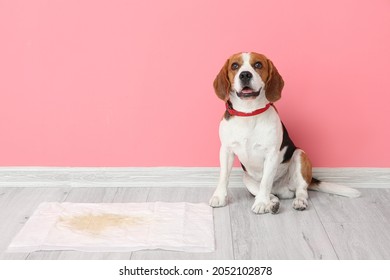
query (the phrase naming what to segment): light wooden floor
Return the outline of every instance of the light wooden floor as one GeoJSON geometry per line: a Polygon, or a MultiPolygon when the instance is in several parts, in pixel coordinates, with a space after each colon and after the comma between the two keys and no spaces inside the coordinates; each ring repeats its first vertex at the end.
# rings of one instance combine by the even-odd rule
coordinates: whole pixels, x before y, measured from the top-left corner
{"type": "MultiPolygon", "coordinates": [[[[175,187],[76,187],[60,183],[59,186],[33,187],[24,187],[20,179],[30,177],[23,173],[12,174],[0,170],[0,178],[3,182],[0,188],[0,259],[174,259],[390,259],[390,189],[384,186],[388,186],[388,170],[385,171],[381,188],[360,188],[363,197],[351,199],[315,192],[310,192],[309,208],[305,211],[299,212],[292,209],[290,200],[282,200],[280,214],[254,215],[250,209],[254,199],[243,187],[233,187],[229,189],[229,206],[214,210],[214,217],[216,244],[216,251],[212,253],[186,253],[160,250],[123,253],[87,253],[72,251],[41,251],[28,254],[20,253],[5,253],[7,246],[39,204],[44,201],[75,202],[135,202],[158,201],[177,202],[181,201],[192,202],[208,202],[214,188],[205,186],[175,187]],[[5,181],[11,181],[11,186],[6,186],[5,181]]],[[[35,174],[30,181],[35,181],[38,175],[35,174]]],[[[62,177],[50,176],[60,181],[62,177]]],[[[216,182],[209,182],[210,186],[216,182]]]]}

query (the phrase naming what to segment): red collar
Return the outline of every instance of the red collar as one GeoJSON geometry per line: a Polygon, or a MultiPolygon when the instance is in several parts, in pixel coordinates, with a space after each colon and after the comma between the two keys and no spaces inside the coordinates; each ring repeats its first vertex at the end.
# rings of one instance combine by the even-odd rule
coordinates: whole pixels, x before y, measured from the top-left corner
{"type": "Polygon", "coordinates": [[[273,103],[269,103],[263,108],[261,108],[249,113],[241,112],[234,109],[233,109],[232,105],[230,101],[229,101],[227,102],[226,103],[226,109],[229,113],[230,115],[235,116],[247,117],[252,116],[258,115],[266,111],[272,104],[273,103]]]}

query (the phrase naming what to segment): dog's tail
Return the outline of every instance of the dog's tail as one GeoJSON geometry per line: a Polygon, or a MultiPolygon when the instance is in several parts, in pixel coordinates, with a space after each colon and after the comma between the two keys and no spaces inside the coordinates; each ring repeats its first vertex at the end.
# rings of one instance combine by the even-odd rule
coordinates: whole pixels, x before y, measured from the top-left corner
{"type": "Polygon", "coordinates": [[[308,188],[309,190],[313,190],[326,193],[338,195],[353,198],[359,197],[361,194],[359,191],[353,188],[345,186],[332,183],[324,182],[314,178],[312,178],[312,180],[308,188]]]}

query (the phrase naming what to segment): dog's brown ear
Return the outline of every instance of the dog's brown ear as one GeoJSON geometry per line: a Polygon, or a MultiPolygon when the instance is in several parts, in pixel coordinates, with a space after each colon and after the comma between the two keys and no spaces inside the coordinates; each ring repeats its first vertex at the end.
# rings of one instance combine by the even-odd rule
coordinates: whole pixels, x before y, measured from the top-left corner
{"type": "Polygon", "coordinates": [[[229,60],[227,60],[224,65],[215,79],[213,84],[216,95],[221,99],[225,101],[229,100],[229,94],[231,83],[230,85],[228,74],[229,60]]]}
{"type": "Polygon", "coordinates": [[[275,102],[281,98],[281,93],[284,86],[284,82],[281,76],[274,65],[271,60],[267,59],[268,65],[268,76],[265,87],[265,92],[267,100],[271,102],[275,102]]]}

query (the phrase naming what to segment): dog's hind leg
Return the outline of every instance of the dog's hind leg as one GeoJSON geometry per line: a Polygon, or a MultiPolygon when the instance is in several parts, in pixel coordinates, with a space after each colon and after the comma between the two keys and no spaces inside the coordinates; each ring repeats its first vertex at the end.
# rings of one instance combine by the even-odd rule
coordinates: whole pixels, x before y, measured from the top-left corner
{"type": "Polygon", "coordinates": [[[304,151],[297,149],[292,156],[290,166],[288,171],[289,173],[289,189],[295,193],[295,198],[293,201],[293,208],[301,211],[306,209],[308,205],[308,193],[307,189],[312,179],[312,166],[310,161],[304,151]]]}

